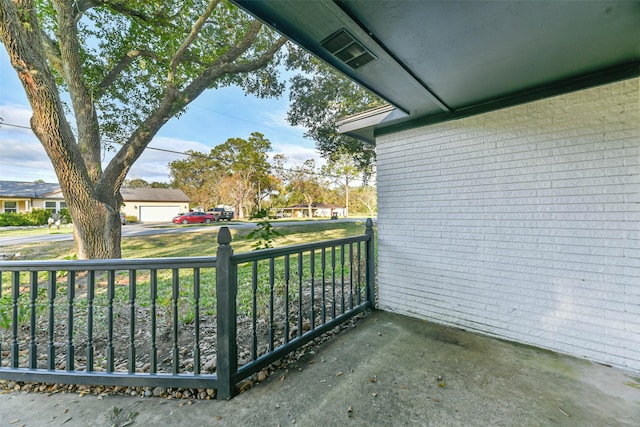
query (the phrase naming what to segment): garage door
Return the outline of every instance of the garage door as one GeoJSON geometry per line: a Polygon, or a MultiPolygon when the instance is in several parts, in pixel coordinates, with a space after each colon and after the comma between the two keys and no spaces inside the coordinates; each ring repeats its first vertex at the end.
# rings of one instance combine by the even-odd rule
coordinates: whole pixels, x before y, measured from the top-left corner
{"type": "Polygon", "coordinates": [[[139,206],[139,221],[148,223],[149,222],[170,222],[174,216],[180,212],[180,206],[139,206]]]}

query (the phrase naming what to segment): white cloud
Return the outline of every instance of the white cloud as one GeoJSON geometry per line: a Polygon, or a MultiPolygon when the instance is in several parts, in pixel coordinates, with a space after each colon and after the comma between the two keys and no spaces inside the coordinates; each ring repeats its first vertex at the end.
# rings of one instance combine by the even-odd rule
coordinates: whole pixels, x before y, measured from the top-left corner
{"type": "Polygon", "coordinates": [[[264,117],[267,119],[264,123],[266,126],[277,129],[283,129],[293,133],[299,132],[301,136],[305,132],[305,128],[301,126],[292,126],[287,120],[287,112],[285,108],[280,110],[275,110],[268,111],[264,113],[264,117]]]}
{"type": "Polygon", "coordinates": [[[7,104],[5,105],[0,105],[0,116],[3,120],[0,123],[0,128],[4,130],[9,130],[16,133],[20,133],[33,135],[30,129],[30,120],[32,115],[32,111],[30,107],[18,104],[7,104]],[[16,126],[22,126],[20,127],[14,127],[16,126]]]}
{"type": "Polygon", "coordinates": [[[169,182],[169,169],[168,164],[175,160],[183,159],[187,156],[177,153],[183,153],[189,150],[205,153],[209,153],[212,148],[199,142],[166,137],[155,137],[134,165],[128,175],[128,179],[140,178],[150,182],[169,182]]]}
{"type": "Polygon", "coordinates": [[[0,124],[0,180],[27,181],[43,180],[47,182],[58,182],[52,165],[44,149],[29,127],[32,113],[28,106],[17,104],[0,105],[0,116],[4,120],[0,124]]]}
{"type": "Polygon", "coordinates": [[[30,140],[7,136],[4,131],[0,131],[0,169],[0,180],[23,181],[28,181],[43,180],[46,182],[58,182],[52,165],[42,146],[36,138],[32,134],[30,140]]]}
{"type": "MultiPolygon", "coordinates": [[[[128,179],[142,179],[149,182],[169,182],[169,171],[168,164],[175,160],[183,159],[187,156],[180,154],[190,150],[206,153],[208,153],[212,148],[199,142],[167,137],[155,137],[140,157],[132,167],[127,176],[128,179]]],[[[110,153],[105,160],[105,165],[113,158],[114,153],[110,153]]]]}
{"type": "Polygon", "coordinates": [[[287,166],[290,167],[297,166],[309,159],[314,159],[317,167],[324,165],[325,161],[316,149],[294,144],[274,144],[273,146],[274,150],[271,155],[282,154],[287,157],[288,161],[287,166]]]}
{"type": "MultiPolygon", "coordinates": [[[[41,179],[47,182],[57,182],[57,177],[53,167],[43,147],[31,130],[3,125],[0,129],[0,180],[23,181],[33,181],[41,179]]],[[[208,153],[212,148],[199,142],[157,136],[133,166],[127,178],[139,178],[151,182],[169,182],[168,164],[175,159],[185,158],[180,153],[190,150],[208,153]],[[162,151],[168,150],[173,152],[162,151]]],[[[5,124],[28,125],[31,111],[23,106],[5,106],[0,106],[0,117],[3,117],[5,124]]],[[[113,158],[114,152],[107,152],[102,166],[104,166],[113,158]]]]}

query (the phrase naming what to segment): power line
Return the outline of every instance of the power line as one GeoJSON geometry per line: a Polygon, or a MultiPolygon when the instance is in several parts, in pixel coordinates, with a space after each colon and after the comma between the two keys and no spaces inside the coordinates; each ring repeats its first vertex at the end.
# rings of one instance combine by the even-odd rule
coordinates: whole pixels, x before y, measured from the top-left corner
{"type": "Polygon", "coordinates": [[[293,132],[288,131],[278,128],[249,120],[226,113],[218,111],[208,107],[203,106],[194,102],[189,105],[224,116],[228,117],[247,123],[257,126],[267,128],[280,133],[296,136],[293,132]]]}
{"type": "Polygon", "coordinates": [[[6,126],[18,128],[30,130],[32,130],[31,126],[28,127],[19,125],[2,122],[0,122],[0,129],[2,126],[6,126]]]}
{"type": "MultiPolygon", "coordinates": [[[[166,149],[148,146],[144,149],[152,150],[187,156],[209,157],[208,154],[195,151],[189,153],[166,149]]],[[[339,175],[333,175],[320,172],[310,171],[302,171],[298,169],[292,168],[281,168],[283,171],[301,173],[317,176],[324,176],[332,178],[343,178],[339,175]]],[[[9,123],[1,122],[0,127],[5,126],[31,130],[33,129],[29,126],[29,127],[9,123]]],[[[110,140],[103,140],[103,142],[119,144],[120,145],[124,145],[124,143],[118,141],[110,140]]],[[[375,183],[377,181],[370,179],[366,181],[375,183]]]]}

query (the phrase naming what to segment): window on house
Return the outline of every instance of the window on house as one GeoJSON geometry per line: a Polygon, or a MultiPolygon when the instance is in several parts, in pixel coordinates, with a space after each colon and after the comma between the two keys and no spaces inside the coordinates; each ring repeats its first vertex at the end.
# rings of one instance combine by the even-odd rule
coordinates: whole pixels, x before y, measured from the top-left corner
{"type": "Polygon", "coordinates": [[[5,201],[4,204],[4,212],[7,213],[17,213],[17,202],[13,201],[5,201]]]}
{"type": "Polygon", "coordinates": [[[45,201],[45,210],[49,211],[51,213],[56,213],[57,211],[57,206],[56,202],[51,202],[47,201],[46,203],[45,201]]]}
{"type": "Polygon", "coordinates": [[[60,210],[61,210],[65,208],[67,208],[67,206],[66,202],[62,201],[64,202],[60,202],[60,210]]]}

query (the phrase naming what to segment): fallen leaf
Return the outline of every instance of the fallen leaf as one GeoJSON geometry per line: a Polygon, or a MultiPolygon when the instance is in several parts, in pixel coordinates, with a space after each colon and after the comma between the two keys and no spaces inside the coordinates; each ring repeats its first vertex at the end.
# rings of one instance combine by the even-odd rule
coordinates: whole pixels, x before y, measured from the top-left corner
{"type": "Polygon", "coordinates": [[[338,372],[336,375],[336,377],[342,376],[343,374],[343,372],[338,372]]]}
{"type": "Polygon", "coordinates": [[[377,378],[374,374],[374,376],[369,378],[368,380],[373,383],[377,382],[377,378]]]}

